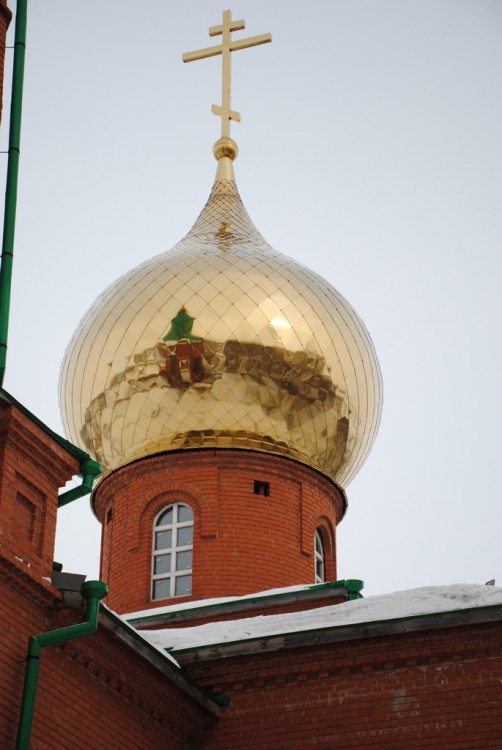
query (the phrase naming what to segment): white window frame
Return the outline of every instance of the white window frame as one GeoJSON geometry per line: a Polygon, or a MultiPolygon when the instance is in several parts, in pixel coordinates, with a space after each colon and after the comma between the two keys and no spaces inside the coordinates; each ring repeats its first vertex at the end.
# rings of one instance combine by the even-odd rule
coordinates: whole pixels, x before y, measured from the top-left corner
{"type": "Polygon", "coordinates": [[[151,595],[152,600],[186,596],[190,596],[192,592],[193,541],[193,533],[194,521],[192,508],[184,503],[172,503],[161,510],[156,516],[153,527],[152,554],[151,595]],[[155,573],[156,557],[170,554],[170,569],[161,573],[155,573]],[[171,545],[167,547],[156,548],[157,534],[171,530],[171,545]],[[192,528],[192,540],[190,544],[178,545],[178,533],[180,529],[192,528]],[[176,593],[177,580],[183,576],[190,576],[190,592],[176,593]],[[179,553],[190,552],[192,556],[190,568],[179,569],[179,553]],[[156,582],[169,580],[169,594],[156,597],[156,582]],[[159,520],[168,509],[173,509],[172,523],[166,523],[159,525],[159,520]],[[190,513],[190,521],[179,521],[179,513],[181,508],[188,509],[190,513]]]}
{"type": "Polygon", "coordinates": [[[325,549],[321,533],[319,529],[316,529],[314,540],[315,584],[326,582],[325,549]]]}

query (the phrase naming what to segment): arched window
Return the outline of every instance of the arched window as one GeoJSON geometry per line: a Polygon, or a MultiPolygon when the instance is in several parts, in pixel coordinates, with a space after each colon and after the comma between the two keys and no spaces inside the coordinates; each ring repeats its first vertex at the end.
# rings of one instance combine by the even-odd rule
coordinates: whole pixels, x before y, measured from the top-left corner
{"type": "Polygon", "coordinates": [[[192,591],[193,516],[191,508],[185,504],[177,503],[162,510],[155,520],[153,532],[152,579],[152,599],[160,599],[178,596],[189,596],[192,591]]]}
{"type": "Polygon", "coordinates": [[[325,582],[325,552],[321,534],[318,528],[315,533],[314,547],[315,565],[315,583],[321,583],[325,582]]]}

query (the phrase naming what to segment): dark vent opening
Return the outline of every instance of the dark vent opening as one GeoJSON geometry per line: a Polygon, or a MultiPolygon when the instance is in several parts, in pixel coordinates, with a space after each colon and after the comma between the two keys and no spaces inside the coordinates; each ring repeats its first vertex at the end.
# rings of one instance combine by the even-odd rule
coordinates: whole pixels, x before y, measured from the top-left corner
{"type": "Polygon", "coordinates": [[[265,481],[255,480],[254,483],[254,494],[262,495],[266,497],[270,496],[270,483],[265,481]]]}

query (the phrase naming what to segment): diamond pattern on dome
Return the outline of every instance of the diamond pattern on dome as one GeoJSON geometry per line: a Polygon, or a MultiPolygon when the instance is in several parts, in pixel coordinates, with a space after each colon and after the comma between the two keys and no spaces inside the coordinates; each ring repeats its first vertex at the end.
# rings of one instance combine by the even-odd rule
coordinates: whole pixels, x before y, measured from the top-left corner
{"type": "Polygon", "coordinates": [[[370,450],[379,422],[381,402],[380,374],[372,343],[360,319],[340,294],[316,274],[273,250],[257,231],[245,210],[233,179],[217,179],[205,207],[189,233],[171,251],[154,257],[120,279],[101,295],[79,325],[65,355],[60,382],[61,405],[66,432],[71,440],[83,446],[103,464],[105,474],[135,459],[161,451],[207,447],[246,448],[288,456],[312,466],[344,486],[351,480],[370,450]],[[189,333],[172,323],[181,310],[185,320],[193,319],[189,333]]]}

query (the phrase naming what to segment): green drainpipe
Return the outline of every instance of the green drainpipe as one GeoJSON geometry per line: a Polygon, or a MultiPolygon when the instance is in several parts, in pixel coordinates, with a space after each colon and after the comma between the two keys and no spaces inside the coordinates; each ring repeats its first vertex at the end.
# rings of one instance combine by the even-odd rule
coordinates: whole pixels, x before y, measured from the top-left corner
{"type": "Polygon", "coordinates": [[[344,582],[348,595],[349,601],[358,599],[363,598],[361,592],[364,587],[364,582],[359,579],[346,579],[344,582]]]}
{"type": "Polygon", "coordinates": [[[107,593],[107,584],[101,581],[87,581],[82,584],[81,593],[87,601],[86,622],[43,633],[29,638],[29,642],[20,716],[16,746],[16,750],[29,750],[31,730],[34,710],[41,652],[42,647],[63,643],[67,641],[95,633],[97,629],[100,601],[107,593]]]}
{"type": "Polygon", "coordinates": [[[82,483],[78,487],[70,489],[58,496],[58,509],[69,503],[85,495],[89,494],[92,490],[94,481],[101,473],[101,465],[97,462],[91,459],[84,459],[80,465],[80,476],[82,476],[82,483]]]}
{"type": "Polygon", "coordinates": [[[6,365],[11,286],[15,227],[17,200],[17,191],[20,153],[20,140],[26,42],[27,12],[27,0],[17,0],[11,103],[8,160],[5,199],[5,207],[1,267],[0,272],[0,387],[3,383],[6,365]]]}

